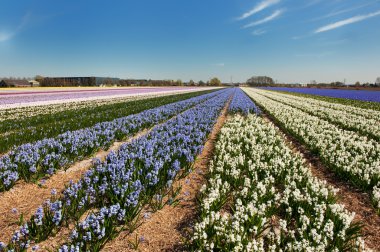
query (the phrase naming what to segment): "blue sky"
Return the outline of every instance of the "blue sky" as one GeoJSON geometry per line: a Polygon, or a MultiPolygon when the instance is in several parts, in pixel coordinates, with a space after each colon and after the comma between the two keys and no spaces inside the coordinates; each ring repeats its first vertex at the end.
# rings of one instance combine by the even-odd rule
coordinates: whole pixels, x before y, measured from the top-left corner
{"type": "Polygon", "coordinates": [[[33,76],[37,74],[48,76],[111,76],[125,78],[179,79],[186,81],[190,79],[206,81],[215,75],[227,82],[232,76],[234,81],[244,81],[254,75],[268,75],[281,82],[297,82],[346,80],[351,83],[356,81],[373,82],[380,74],[380,0],[193,0],[189,1],[171,0],[103,0],[1,0],[0,9],[0,76],[33,76]]]}

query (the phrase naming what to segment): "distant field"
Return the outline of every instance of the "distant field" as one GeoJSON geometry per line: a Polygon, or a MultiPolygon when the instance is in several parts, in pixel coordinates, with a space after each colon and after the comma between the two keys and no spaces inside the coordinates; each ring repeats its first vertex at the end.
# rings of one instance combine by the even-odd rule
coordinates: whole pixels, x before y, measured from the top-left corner
{"type": "Polygon", "coordinates": [[[133,96],[139,96],[170,93],[187,92],[206,90],[211,88],[201,87],[203,88],[195,87],[138,87],[116,88],[101,88],[97,87],[79,88],[58,88],[12,88],[0,89],[0,109],[14,108],[19,107],[44,105],[65,103],[70,102],[77,102],[101,99],[126,97],[133,96]]]}
{"type": "Polygon", "coordinates": [[[269,87],[265,89],[271,90],[293,92],[307,94],[332,97],[347,99],[359,100],[363,101],[380,102],[380,91],[360,90],[352,90],[334,89],[330,89],[308,88],[296,88],[276,87],[269,87]]]}

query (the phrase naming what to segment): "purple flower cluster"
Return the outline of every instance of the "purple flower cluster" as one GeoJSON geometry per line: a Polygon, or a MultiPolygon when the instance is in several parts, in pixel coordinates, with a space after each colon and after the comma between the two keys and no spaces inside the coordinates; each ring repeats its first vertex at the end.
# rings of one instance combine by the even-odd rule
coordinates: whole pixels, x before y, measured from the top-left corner
{"type": "Polygon", "coordinates": [[[113,141],[122,139],[140,130],[154,125],[166,120],[182,111],[216,95],[222,91],[218,91],[212,93],[196,97],[183,101],[178,102],[147,110],[140,113],[116,119],[112,121],[99,123],[92,127],[68,132],[61,134],[54,138],[43,139],[34,143],[24,144],[14,149],[8,154],[0,157],[0,191],[10,189],[16,181],[22,178],[26,180],[37,179],[42,176],[51,175],[57,170],[74,162],[89,156],[101,148],[107,148],[113,141]]]}
{"type": "Polygon", "coordinates": [[[103,162],[96,160],[92,169],[87,172],[81,180],[76,183],[70,183],[63,193],[63,197],[54,201],[37,212],[28,223],[30,225],[41,220],[43,224],[29,229],[29,240],[35,240],[42,232],[48,234],[59,228],[56,223],[60,224],[71,219],[78,220],[88,209],[100,207],[101,211],[90,215],[86,220],[77,225],[71,236],[71,244],[62,247],[60,251],[85,251],[90,248],[96,252],[116,231],[115,226],[131,221],[137,216],[142,207],[154,197],[160,194],[164,188],[170,187],[167,181],[174,181],[180,169],[189,169],[195,157],[202,151],[203,145],[225,103],[234,91],[230,89],[220,91],[220,92],[179,115],[158,126],[147,135],[121,146],[118,152],[111,152],[103,162]]]}
{"type": "Polygon", "coordinates": [[[82,222],[78,225],[76,229],[72,232],[70,238],[73,244],[69,245],[64,245],[58,250],[59,252],[78,251],[89,251],[90,248],[92,252],[93,251],[98,251],[101,247],[107,240],[109,238],[108,235],[119,223],[124,221],[125,217],[125,209],[122,209],[118,203],[109,207],[105,207],[101,208],[97,214],[91,214],[82,222]]]}
{"type": "Polygon", "coordinates": [[[348,99],[359,100],[365,101],[380,102],[380,91],[355,90],[328,89],[310,88],[297,88],[275,87],[268,87],[264,89],[268,89],[266,90],[282,91],[293,92],[307,94],[323,96],[348,99]]]}
{"type": "Polygon", "coordinates": [[[230,104],[229,111],[229,112],[234,113],[241,113],[245,115],[252,113],[260,114],[261,112],[260,110],[250,98],[239,88],[235,88],[235,93],[233,98],[230,104]]]}

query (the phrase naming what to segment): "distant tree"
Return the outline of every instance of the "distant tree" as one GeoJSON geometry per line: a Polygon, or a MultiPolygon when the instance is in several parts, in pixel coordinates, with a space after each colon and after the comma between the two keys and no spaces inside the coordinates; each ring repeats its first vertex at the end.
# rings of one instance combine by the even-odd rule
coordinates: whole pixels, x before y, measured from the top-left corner
{"type": "Polygon", "coordinates": [[[344,86],[344,83],[343,82],[335,81],[337,82],[333,82],[332,81],[331,86],[344,86]]]}
{"type": "Polygon", "coordinates": [[[261,86],[270,85],[274,85],[275,82],[274,81],[271,77],[265,76],[254,76],[247,80],[247,84],[251,86],[261,86]]]}
{"type": "Polygon", "coordinates": [[[40,75],[36,75],[34,79],[36,81],[40,82],[41,83],[44,79],[44,77],[40,75]]]}
{"type": "Polygon", "coordinates": [[[188,83],[189,86],[195,86],[195,82],[192,80],[191,79],[188,83]]]}
{"type": "Polygon", "coordinates": [[[175,85],[179,86],[183,86],[183,83],[181,79],[178,79],[175,83],[175,85]]]}
{"type": "Polygon", "coordinates": [[[358,80],[355,84],[356,87],[359,87],[360,86],[360,82],[358,80]]]}
{"type": "Polygon", "coordinates": [[[206,84],[204,81],[200,80],[198,84],[200,85],[198,86],[205,86],[206,84]]]}
{"type": "Polygon", "coordinates": [[[215,77],[211,79],[209,83],[209,85],[214,86],[221,86],[221,81],[216,77],[215,77]]]}

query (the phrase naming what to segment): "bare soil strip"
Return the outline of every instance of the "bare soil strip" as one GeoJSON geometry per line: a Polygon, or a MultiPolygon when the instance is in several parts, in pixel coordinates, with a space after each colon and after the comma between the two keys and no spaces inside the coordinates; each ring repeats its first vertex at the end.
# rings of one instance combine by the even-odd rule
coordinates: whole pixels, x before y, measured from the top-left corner
{"type": "Polygon", "coordinates": [[[21,213],[24,217],[24,220],[28,220],[35,212],[39,206],[43,204],[46,200],[50,198],[52,189],[57,190],[58,195],[72,179],[73,182],[78,181],[92,165],[92,159],[97,158],[103,160],[111,151],[119,149],[122,144],[127,143],[148,133],[151,130],[144,130],[122,142],[115,142],[107,151],[101,150],[93,157],[73,164],[70,168],[65,171],[59,171],[51,177],[47,179],[45,183],[41,186],[35,183],[30,183],[23,181],[20,182],[10,190],[5,192],[0,195],[0,241],[7,242],[10,237],[13,233],[19,227],[18,223],[21,213]]]}
{"type": "Polygon", "coordinates": [[[113,240],[107,243],[102,251],[108,252],[135,251],[128,242],[135,242],[136,236],[139,241],[138,251],[185,251],[185,243],[191,233],[196,217],[198,204],[196,198],[201,187],[206,181],[205,176],[208,172],[208,165],[213,155],[214,147],[218,134],[227,118],[227,111],[230,101],[229,101],[222,111],[206,143],[202,152],[197,158],[195,162],[193,171],[189,175],[182,179],[176,181],[173,186],[176,188],[181,185],[182,187],[179,197],[181,202],[176,206],[165,205],[162,209],[154,213],[145,212],[145,216],[144,221],[141,226],[131,233],[127,231],[122,232],[113,240]]]}
{"type": "Polygon", "coordinates": [[[366,246],[374,251],[380,251],[380,217],[372,205],[370,197],[367,193],[353,186],[348,182],[338,176],[324,165],[319,156],[314,154],[304,145],[294,137],[285,129],[280,125],[276,121],[271,115],[267,114],[262,115],[279,128],[280,132],[284,134],[286,141],[294,151],[299,153],[309,162],[309,166],[313,175],[321,180],[325,181],[330,185],[340,190],[337,194],[338,198],[338,203],[343,204],[348,211],[356,213],[354,221],[360,222],[363,225],[362,230],[362,234],[366,244],[366,246]]]}

